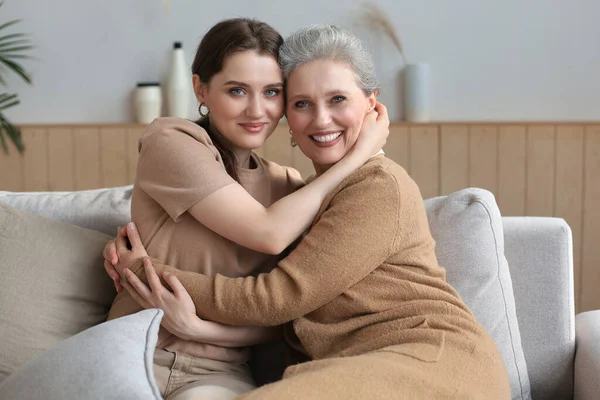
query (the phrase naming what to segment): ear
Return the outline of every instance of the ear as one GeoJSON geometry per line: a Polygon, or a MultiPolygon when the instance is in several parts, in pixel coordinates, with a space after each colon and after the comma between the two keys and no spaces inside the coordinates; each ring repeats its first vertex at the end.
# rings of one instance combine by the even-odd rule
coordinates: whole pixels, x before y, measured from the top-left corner
{"type": "Polygon", "coordinates": [[[367,97],[368,105],[368,112],[370,112],[374,109],[377,102],[377,90],[375,90],[372,94],[367,97]]]}
{"type": "Polygon", "coordinates": [[[199,75],[195,74],[192,77],[192,82],[194,90],[195,95],[200,104],[201,103],[205,101],[206,93],[208,89],[207,85],[203,83],[200,79],[199,75]]]}

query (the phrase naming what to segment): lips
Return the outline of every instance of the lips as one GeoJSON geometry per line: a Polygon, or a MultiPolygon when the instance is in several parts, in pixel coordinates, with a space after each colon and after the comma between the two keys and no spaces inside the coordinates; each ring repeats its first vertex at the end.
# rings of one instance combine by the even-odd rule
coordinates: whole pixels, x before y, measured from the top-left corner
{"type": "Polygon", "coordinates": [[[335,145],[340,139],[343,135],[345,131],[329,131],[327,132],[322,132],[315,134],[309,136],[314,143],[321,147],[327,147],[335,145]]]}
{"type": "Polygon", "coordinates": [[[311,138],[316,141],[320,143],[327,143],[331,142],[341,136],[343,132],[339,132],[322,135],[312,135],[311,138]]]}
{"type": "Polygon", "coordinates": [[[262,131],[266,125],[266,123],[240,123],[239,125],[241,126],[247,131],[251,133],[258,133],[262,131]]]}

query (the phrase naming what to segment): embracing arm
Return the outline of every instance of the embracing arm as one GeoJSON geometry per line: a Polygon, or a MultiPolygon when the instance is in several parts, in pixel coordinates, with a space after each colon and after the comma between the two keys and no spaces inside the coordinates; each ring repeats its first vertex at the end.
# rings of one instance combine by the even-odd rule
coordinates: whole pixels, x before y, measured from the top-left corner
{"type": "Polygon", "coordinates": [[[178,335],[182,339],[211,344],[223,347],[240,347],[249,346],[273,340],[282,336],[281,326],[268,327],[254,326],[232,326],[194,318],[191,322],[186,333],[178,335]]]}
{"type": "MultiPolygon", "coordinates": [[[[134,300],[143,308],[161,308],[164,312],[161,323],[169,332],[182,339],[226,347],[240,347],[252,345],[272,340],[281,336],[281,327],[231,326],[200,319],[196,313],[196,307],[189,294],[175,275],[166,273],[162,274],[163,282],[158,276],[146,257],[144,264],[145,275],[148,285],[139,280],[131,271],[125,271],[126,280],[123,281],[123,285],[134,300]]],[[[131,238],[132,251],[126,249],[127,245],[124,236],[120,235],[116,240],[117,247],[125,250],[124,259],[144,255],[145,251],[137,234],[130,226],[128,232],[131,238]]]]}
{"type": "Polygon", "coordinates": [[[309,227],[325,197],[348,176],[359,168],[371,156],[380,149],[385,142],[383,133],[388,131],[389,122],[383,110],[376,122],[375,115],[368,115],[363,126],[368,131],[361,134],[363,143],[357,143],[350,153],[327,171],[304,187],[282,198],[267,208],[258,202],[240,184],[232,184],[222,188],[190,207],[189,212],[194,218],[219,235],[250,249],[269,254],[280,254],[309,227]]]}
{"type": "Polygon", "coordinates": [[[267,208],[250,195],[240,184],[232,179],[217,160],[210,144],[204,143],[207,133],[193,123],[169,120],[165,122],[155,122],[147,135],[142,138],[136,181],[139,187],[162,206],[174,221],[187,211],[198,221],[219,235],[252,250],[269,254],[279,254],[292,243],[309,227],[325,197],[342,181],[361,166],[384,145],[389,132],[389,121],[385,107],[380,105],[365,117],[361,134],[355,146],[342,160],[308,185],[274,203],[267,208]]]}
{"type": "MultiPolygon", "coordinates": [[[[213,278],[190,272],[182,271],[152,260],[157,273],[169,272],[178,277],[194,301],[200,316],[214,321],[235,325],[278,325],[300,317],[329,302],[380,266],[389,255],[398,228],[399,198],[398,184],[392,175],[380,169],[371,172],[358,171],[356,180],[335,195],[327,209],[295,250],[272,271],[257,277],[229,278],[219,275],[213,278]]],[[[137,261],[130,268],[144,280],[144,272],[141,261],[137,261]]]]}

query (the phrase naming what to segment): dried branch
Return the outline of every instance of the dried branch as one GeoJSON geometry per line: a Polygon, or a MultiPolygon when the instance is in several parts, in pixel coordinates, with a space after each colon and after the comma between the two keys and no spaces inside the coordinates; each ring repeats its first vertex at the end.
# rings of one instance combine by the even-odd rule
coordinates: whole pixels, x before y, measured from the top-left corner
{"type": "Polygon", "coordinates": [[[388,16],[384,13],[378,5],[372,2],[367,2],[362,4],[362,11],[361,18],[369,30],[382,33],[390,39],[398,51],[401,56],[405,59],[403,46],[401,40],[388,16]]]}

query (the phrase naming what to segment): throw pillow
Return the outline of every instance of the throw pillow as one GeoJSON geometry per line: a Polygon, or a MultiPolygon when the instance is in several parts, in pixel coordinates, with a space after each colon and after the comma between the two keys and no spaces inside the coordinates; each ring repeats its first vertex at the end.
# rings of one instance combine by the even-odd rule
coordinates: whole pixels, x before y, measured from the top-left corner
{"type": "Polygon", "coordinates": [[[66,340],[23,365],[0,384],[0,399],[43,400],[85,399],[90,400],[137,400],[162,399],[155,382],[153,370],[153,357],[158,335],[158,331],[163,312],[158,309],[151,309],[103,323],[82,332],[66,340]]]}
{"type": "Polygon", "coordinates": [[[84,228],[96,230],[115,237],[118,226],[123,226],[131,220],[130,213],[130,202],[132,190],[132,185],[127,186],[92,190],[59,192],[12,192],[0,191],[0,202],[25,211],[80,226],[84,228]]]}
{"type": "Polygon", "coordinates": [[[112,284],[103,267],[102,249],[110,238],[102,233],[42,217],[0,204],[0,295],[0,382],[16,368],[63,340],[105,320],[110,306],[116,293],[112,284]]]}
{"type": "Polygon", "coordinates": [[[512,283],[508,264],[504,255],[504,236],[501,215],[494,197],[491,192],[475,188],[462,190],[445,197],[440,197],[426,200],[425,205],[432,234],[436,242],[436,252],[440,265],[446,269],[448,282],[458,291],[463,300],[496,343],[503,357],[510,378],[512,399],[531,399],[530,386],[517,318],[512,283]]]}

